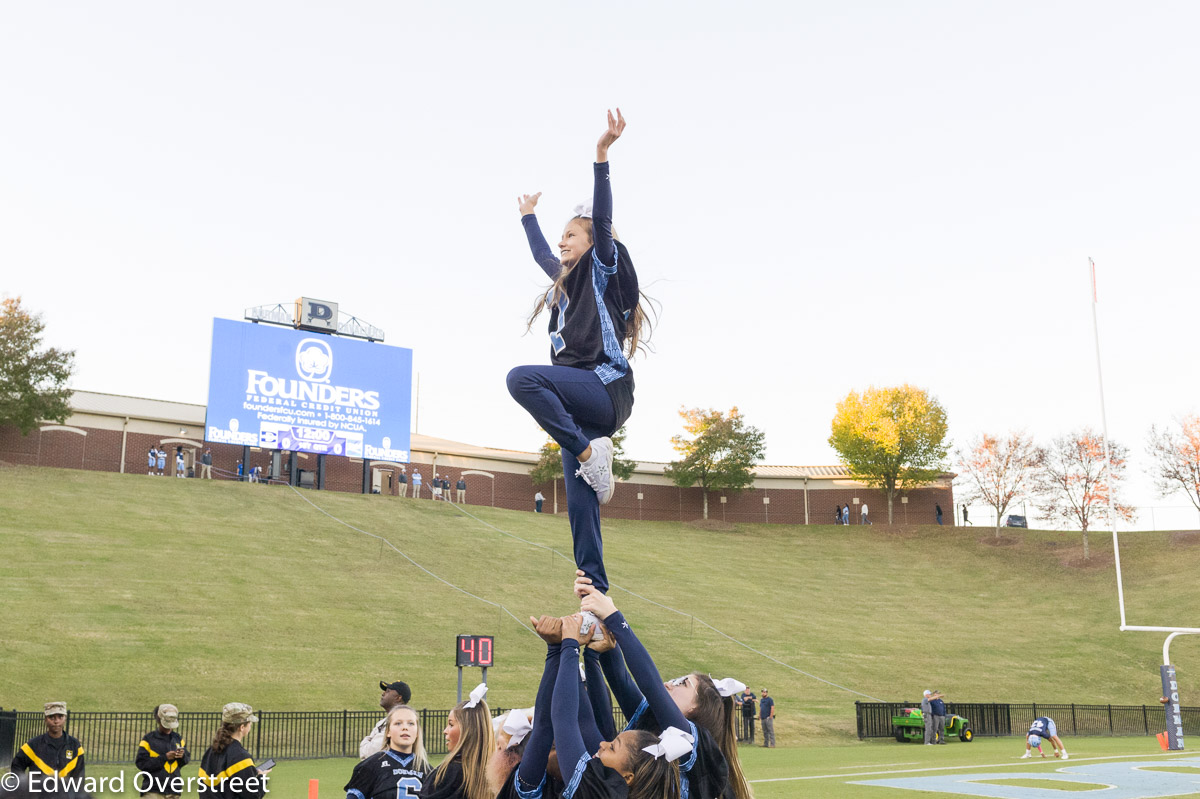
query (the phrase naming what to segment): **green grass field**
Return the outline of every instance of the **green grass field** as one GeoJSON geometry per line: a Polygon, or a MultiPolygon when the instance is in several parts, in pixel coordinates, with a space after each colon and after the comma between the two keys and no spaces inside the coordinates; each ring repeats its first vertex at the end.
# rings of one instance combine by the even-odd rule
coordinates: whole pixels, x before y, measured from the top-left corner
{"type": "MultiPolygon", "coordinates": [[[[8,625],[0,657],[0,706],[35,710],[47,699],[62,699],[78,710],[144,710],[168,700],[187,710],[214,710],[233,700],[272,710],[374,708],[380,677],[406,679],[418,707],[445,708],[454,702],[453,646],[456,633],[494,633],[497,666],[488,673],[493,705],[529,705],[540,673],[543,644],[504,612],[448,587],[377,541],[334,521],[287,488],[51,469],[0,468],[0,602],[8,625]]],[[[854,695],[799,673],[804,671],[881,700],[916,699],[924,687],[941,688],[951,700],[1143,704],[1157,700],[1162,635],[1119,632],[1110,535],[1092,534],[1092,561],[1083,563],[1079,533],[1008,531],[998,545],[987,528],[740,525],[730,531],[703,530],[689,524],[605,521],[606,562],[613,583],[700,619],[793,668],[782,667],[691,620],[617,589],[612,592],[667,676],[696,669],[770,688],[778,703],[780,750],[747,752],[751,778],[804,775],[879,763],[964,754],[991,764],[990,745],[1012,748],[1018,739],[930,749],[887,741],[859,743],[854,735],[854,695]]],[[[572,611],[570,562],[507,536],[445,505],[389,497],[303,492],[326,512],[390,541],[435,574],[520,616],[572,611]]],[[[1121,538],[1129,624],[1192,625],[1200,618],[1200,596],[1190,588],[1200,554],[1200,534],[1130,533],[1121,538]]],[[[569,554],[570,534],[565,517],[470,507],[484,523],[569,554]]],[[[1200,638],[1183,637],[1171,649],[1183,675],[1200,659],[1200,638]]],[[[1130,754],[1158,749],[1150,738],[1105,741],[1130,754]]],[[[761,783],[760,797],[823,794],[787,792],[791,783],[761,783]]],[[[304,764],[321,771],[334,761],[304,764]]]]}
{"type": "MultiPolygon", "coordinates": [[[[1151,768],[1176,770],[1195,783],[1200,765],[1185,755],[1164,755],[1153,739],[1107,738],[1068,740],[1071,761],[1018,759],[1024,747],[1020,738],[989,739],[979,738],[971,744],[950,744],[945,748],[877,741],[852,746],[815,746],[779,748],[769,751],[756,748],[742,749],[742,760],[757,799],[790,799],[794,797],[832,797],[838,799],[884,799],[897,795],[905,797],[943,797],[964,795],[856,783],[896,778],[966,779],[978,774],[999,775],[1003,778],[987,780],[985,784],[1013,786],[1067,792],[1098,790],[1098,783],[1084,774],[1065,782],[1046,782],[1046,776],[1065,769],[1076,772],[1097,766],[1129,770],[1128,762],[1151,763],[1151,768]]],[[[270,795],[282,799],[306,799],[310,779],[317,779],[320,799],[342,799],[342,789],[356,761],[347,758],[280,763],[272,774],[270,795]]],[[[89,775],[112,778],[124,771],[125,793],[106,792],[100,796],[138,796],[131,788],[135,770],[112,767],[89,767],[89,775]]],[[[1200,792],[1145,795],[1200,796],[1200,792]]],[[[195,767],[187,767],[184,776],[195,776],[195,767]]],[[[1137,782],[1139,774],[1130,771],[1130,779],[1137,782]]]]}

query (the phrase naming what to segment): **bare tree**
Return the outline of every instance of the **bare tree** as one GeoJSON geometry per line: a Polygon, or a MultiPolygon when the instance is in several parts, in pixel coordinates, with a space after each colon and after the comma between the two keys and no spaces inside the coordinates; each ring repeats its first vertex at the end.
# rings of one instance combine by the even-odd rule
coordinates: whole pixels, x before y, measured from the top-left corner
{"type": "Polygon", "coordinates": [[[1147,451],[1153,460],[1150,472],[1160,496],[1165,497],[1180,491],[1186,494],[1195,507],[1200,511],[1200,417],[1191,414],[1178,421],[1179,430],[1164,428],[1160,431],[1152,425],[1148,434],[1147,451]]]}
{"type": "Polygon", "coordinates": [[[1002,437],[984,433],[970,441],[966,451],[956,451],[957,464],[964,478],[964,498],[970,502],[979,502],[990,505],[996,512],[996,537],[1000,536],[1000,519],[1014,500],[1033,493],[1035,469],[1045,457],[1045,452],[1035,445],[1031,436],[1023,431],[1013,431],[1002,437]]]}
{"type": "Polygon", "coordinates": [[[1083,535],[1084,559],[1090,558],[1088,535],[1089,526],[1106,512],[1111,494],[1114,513],[1130,522],[1136,516],[1133,507],[1120,503],[1118,496],[1128,459],[1128,447],[1109,441],[1109,455],[1106,460],[1103,438],[1088,428],[1053,439],[1037,471],[1038,492],[1043,498],[1041,509],[1051,518],[1080,525],[1083,535]]]}

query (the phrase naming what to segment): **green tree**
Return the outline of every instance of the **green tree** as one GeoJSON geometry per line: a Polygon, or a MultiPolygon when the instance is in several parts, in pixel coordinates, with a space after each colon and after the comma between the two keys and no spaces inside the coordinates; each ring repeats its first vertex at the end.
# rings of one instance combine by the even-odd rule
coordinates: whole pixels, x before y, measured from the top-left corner
{"type": "Polygon", "coordinates": [[[15,425],[25,436],[43,421],[65,422],[71,412],[69,401],[72,392],[65,386],[73,371],[74,352],[52,348],[41,349],[44,326],[40,315],[31,314],[21,306],[21,298],[3,298],[0,304],[0,425],[15,425]]]}
{"type": "Polygon", "coordinates": [[[837,404],[829,443],[849,469],[853,478],[869,486],[881,489],[888,498],[888,524],[893,523],[893,502],[897,493],[933,482],[943,471],[948,452],[946,412],[939,402],[923,389],[906,384],[899,387],[869,388],[861,394],[853,391],[837,404]]]}
{"type": "Polygon", "coordinates": [[[703,518],[708,519],[708,492],[721,490],[737,492],[752,486],[754,478],[750,469],[765,456],[765,433],[747,424],[735,406],[727,414],[713,409],[679,409],[688,435],[677,435],[672,438],[672,446],[684,457],[671,463],[664,469],[664,475],[678,486],[689,487],[700,484],[703,498],[703,518]]]}
{"type": "MultiPolygon", "coordinates": [[[[557,501],[556,481],[563,476],[560,446],[552,439],[548,438],[539,451],[539,459],[530,472],[531,481],[535,485],[551,483],[555,490],[555,512],[557,512],[557,501]]],[[[612,469],[614,476],[622,480],[628,480],[633,474],[636,467],[636,461],[623,459],[623,446],[626,435],[624,426],[611,437],[614,445],[614,459],[612,469]]]]}

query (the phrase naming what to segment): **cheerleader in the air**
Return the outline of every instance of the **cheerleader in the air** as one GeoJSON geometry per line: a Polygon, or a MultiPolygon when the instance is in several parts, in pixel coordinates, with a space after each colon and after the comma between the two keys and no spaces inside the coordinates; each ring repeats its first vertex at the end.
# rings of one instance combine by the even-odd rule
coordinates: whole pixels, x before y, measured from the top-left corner
{"type": "Polygon", "coordinates": [[[537,301],[529,325],[545,309],[549,309],[551,366],[516,366],[507,377],[509,392],[561,448],[569,517],[576,563],[603,593],[609,588],[603,562],[599,506],[608,502],[614,491],[612,435],[627,421],[633,407],[634,381],[629,360],[651,328],[642,307],[637,275],[626,246],[613,238],[608,149],[621,136],[626,123],[618,108],[615,118],[609,111],[607,129],[597,143],[592,207],[579,207],[564,229],[556,257],[542,234],[534,213],[540,194],[524,195],[518,204],[533,257],[554,283],[537,301]]]}

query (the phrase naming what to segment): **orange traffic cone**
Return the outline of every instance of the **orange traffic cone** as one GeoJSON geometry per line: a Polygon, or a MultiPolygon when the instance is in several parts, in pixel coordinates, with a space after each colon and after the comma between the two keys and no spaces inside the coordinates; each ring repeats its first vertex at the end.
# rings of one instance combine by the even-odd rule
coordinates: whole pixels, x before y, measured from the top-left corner
{"type": "Polygon", "coordinates": [[[1167,732],[1164,731],[1156,736],[1162,750],[1167,752],[1169,749],[1169,740],[1167,732]]]}

